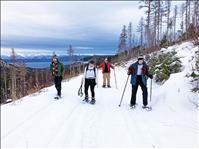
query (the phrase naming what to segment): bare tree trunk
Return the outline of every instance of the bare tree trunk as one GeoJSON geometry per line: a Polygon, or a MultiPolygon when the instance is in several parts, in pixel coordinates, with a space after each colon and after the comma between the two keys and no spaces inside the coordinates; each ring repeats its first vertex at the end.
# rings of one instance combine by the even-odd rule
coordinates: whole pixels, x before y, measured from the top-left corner
{"type": "Polygon", "coordinates": [[[168,39],[169,30],[170,18],[170,13],[171,1],[169,0],[167,0],[167,28],[166,35],[168,39]]]}
{"type": "Polygon", "coordinates": [[[188,10],[189,0],[186,0],[185,9],[186,7],[185,12],[185,26],[186,30],[185,33],[186,31],[185,36],[186,40],[188,37],[187,38],[188,25],[189,24],[188,21],[189,23],[188,18],[188,12],[189,14],[188,10]]]}
{"type": "Polygon", "coordinates": [[[16,71],[14,67],[12,67],[11,70],[11,96],[14,101],[17,99],[16,92],[16,71]]]}
{"type": "Polygon", "coordinates": [[[163,20],[163,12],[164,14],[163,9],[161,9],[160,20],[160,34],[159,32],[160,36],[160,39],[162,39],[162,32],[163,20]]]}
{"type": "Polygon", "coordinates": [[[158,26],[157,29],[158,29],[157,32],[157,37],[158,43],[159,45],[160,37],[160,27],[161,13],[161,4],[160,0],[157,1],[158,5],[158,11],[157,9],[158,13],[157,26],[158,26]]]}
{"type": "Polygon", "coordinates": [[[181,25],[182,35],[184,32],[184,15],[185,9],[184,11],[185,7],[184,2],[181,6],[181,25]]]}
{"type": "Polygon", "coordinates": [[[173,32],[174,38],[174,42],[176,39],[176,24],[177,12],[178,14],[177,9],[178,9],[177,4],[174,9],[174,26],[173,24],[174,28],[174,34],[173,32]]]}
{"type": "Polygon", "coordinates": [[[4,92],[5,96],[4,97],[6,101],[7,99],[7,77],[6,72],[7,71],[3,70],[4,82],[4,89],[5,87],[4,92]]]}
{"type": "Polygon", "coordinates": [[[151,33],[150,28],[150,23],[151,9],[151,1],[148,1],[148,5],[147,18],[147,35],[148,47],[152,46],[150,44],[150,31],[151,33]]]}
{"type": "MultiPolygon", "coordinates": [[[[153,36],[153,47],[156,47],[157,44],[156,43],[157,43],[157,38],[156,38],[157,34],[156,33],[157,31],[156,30],[157,29],[157,11],[155,7],[154,13],[156,14],[154,15],[154,30],[153,30],[153,35],[155,35],[153,36]]],[[[156,7],[156,6],[155,6],[156,7]]]]}

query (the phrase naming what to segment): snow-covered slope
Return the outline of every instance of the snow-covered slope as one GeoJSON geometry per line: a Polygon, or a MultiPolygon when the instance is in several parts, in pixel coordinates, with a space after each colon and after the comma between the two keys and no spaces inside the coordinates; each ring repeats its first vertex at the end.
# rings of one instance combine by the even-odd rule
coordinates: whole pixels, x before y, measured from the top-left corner
{"type": "MultiPolygon", "coordinates": [[[[161,87],[153,82],[152,100],[149,104],[153,107],[153,111],[149,112],[145,111],[141,108],[142,104],[142,95],[140,87],[138,90],[137,101],[138,105],[137,109],[133,110],[129,108],[129,104],[131,95],[131,85],[128,83],[123,102],[121,107],[118,107],[123,90],[127,77],[126,68],[116,67],[116,75],[118,83],[118,89],[115,88],[113,71],[111,74],[111,82],[112,88],[108,89],[102,88],[102,75],[100,70],[99,75],[99,84],[96,88],[96,105],[82,104],[82,98],[77,96],[77,92],[81,81],[82,75],[67,81],[63,81],[62,86],[63,98],[59,100],[52,99],[56,94],[54,86],[44,89],[41,93],[37,93],[23,98],[19,101],[1,106],[1,144],[2,148],[14,147],[21,148],[34,148],[38,147],[43,148],[52,147],[56,148],[67,147],[117,147],[121,148],[130,147],[192,147],[199,148],[199,140],[198,109],[189,101],[192,99],[197,99],[198,95],[190,92],[191,87],[189,79],[184,76],[190,71],[190,60],[196,49],[191,43],[183,43],[182,45],[170,47],[168,49],[175,49],[181,57],[185,69],[181,73],[172,74],[170,78],[161,87]]],[[[150,88],[150,80],[148,80],[148,92],[150,88]]]]}

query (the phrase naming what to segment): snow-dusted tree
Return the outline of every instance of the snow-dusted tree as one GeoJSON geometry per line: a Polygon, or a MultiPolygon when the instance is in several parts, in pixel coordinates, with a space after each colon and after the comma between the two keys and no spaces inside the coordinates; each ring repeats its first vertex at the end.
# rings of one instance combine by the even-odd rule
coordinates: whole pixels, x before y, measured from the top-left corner
{"type": "Polygon", "coordinates": [[[15,65],[16,65],[16,54],[14,48],[11,49],[11,54],[12,64],[15,65]]]}
{"type": "Polygon", "coordinates": [[[151,20],[151,8],[153,0],[144,0],[141,2],[144,2],[144,5],[140,5],[139,8],[139,9],[146,8],[145,14],[147,15],[146,22],[146,33],[147,43],[147,47],[148,47],[152,46],[150,44],[151,32],[150,28],[151,20]]]}
{"type": "Polygon", "coordinates": [[[128,49],[130,50],[132,47],[132,23],[130,21],[128,28],[127,36],[128,40],[128,49]]]}
{"type": "Polygon", "coordinates": [[[144,30],[144,20],[142,16],[141,18],[138,25],[137,31],[140,35],[139,38],[140,36],[139,40],[140,42],[140,46],[143,46],[143,42],[144,30]]]}
{"type": "Polygon", "coordinates": [[[135,46],[136,45],[135,42],[135,33],[133,33],[132,36],[132,45],[135,46]]]}
{"type": "Polygon", "coordinates": [[[70,46],[69,44],[69,47],[67,51],[68,56],[72,59],[71,60],[73,59],[74,51],[71,44],[70,46]]]}
{"type": "MultiPolygon", "coordinates": [[[[69,45],[69,47],[67,51],[67,53],[72,64],[73,59],[74,51],[72,45],[69,45]]],[[[73,75],[73,71],[74,73],[73,68],[71,63],[70,65],[70,75],[73,75]]]]}
{"type": "Polygon", "coordinates": [[[127,44],[127,32],[126,27],[124,24],[122,31],[122,33],[120,35],[118,49],[118,53],[120,53],[128,49],[126,48],[128,47],[127,44]]]}

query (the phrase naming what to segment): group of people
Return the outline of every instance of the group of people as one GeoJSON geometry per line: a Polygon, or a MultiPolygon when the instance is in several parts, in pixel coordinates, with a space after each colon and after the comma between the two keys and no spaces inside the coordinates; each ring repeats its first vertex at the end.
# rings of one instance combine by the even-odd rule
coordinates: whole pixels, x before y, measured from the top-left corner
{"type": "MultiPolygon", "coordinates": [[[[90,86],[91,95],[91,99],[90,103],[93,104],[95,103],[95,87],[98,83],[98,68],[102,69],[103,77],[103,83],[102,87],[104,88],[107,86],[108,88],[112,87],[110,85],[110,77],[111,69],[114,69],[114,65],[109,62],[107,58],[106,57],[104,61],[101,65],[97,66],[93,60],[89,61],[88,65],[85,67],[83,76],[82,81],[82,85],[84,82],[84,90],[85,98],[82,100],[89,103],[88,90],[90,86]]],[[[131,65],[128,69],[128,75],[131,75],[131,79],[132,91],[131,96],[130,105],[133,109],[136,105],[136,98],[138,86],[140,86],[142,90],[143,100],[143,107],[147,107],[148,103],[147,79],[148,77],[152,79],[153,79],[153,75],[150,74],[148,66],[144,60],[144,56],[139,56],[137,61],[131,65]]],[[[52,58],[52,64],[51,62],[50,68],[52,75],[54,79],[55,87],[57,90],[57,95],[56,99],[59,99],[61,96],[61,82],[63,78],[64,70],[64,65],[60,62],[59,61],[56,55],[52,58]]]]}

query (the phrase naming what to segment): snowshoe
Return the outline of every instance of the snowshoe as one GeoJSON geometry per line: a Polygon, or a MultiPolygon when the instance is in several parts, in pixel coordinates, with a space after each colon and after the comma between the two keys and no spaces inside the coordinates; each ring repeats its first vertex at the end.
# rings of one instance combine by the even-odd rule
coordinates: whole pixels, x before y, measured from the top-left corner
{"type": "Polygon", "coordinates": [[[152,107],[148,106],[143,106],[141,107],[147,111],[151,111],[152,109],[152,107]]]}
{"type": "Polygon", "coordinates": [[[82,100],[84,101],[82,102],[87,102],[88,104],[89,100],[90,99],[86,98],[82,100]]]}
{"type": "Polygon", "coordinates": [[[78,96],[82,97],[83,96],[82,87],[82,83],[78,91],[78,96]]]}
{"type": "Polygon", "coordinates": [[[106,87],[111,88],[111,86],[109,85],[106,87]]]}
{"type": "Polygon", "coordinates": [[[136,107],[136,105],[130,105],[130,107],[131,109],[135,109],[136,107]]]}
{"type": "Polygon", "coordinates": [[[96,100],[94,99],[93,98],[90,102],[90,104],[95,104],[96,100]]]}
{"type": "Polygon", "coordinates": [[[61,96],[57,96],[53,98],[56,99],[57,99],[57,100],[61,98],[61,96]]]}
{"type": "Polygon", "coordinates": [[[107,86],[104,85],[101,87],[105,88],[107,86]]]}

